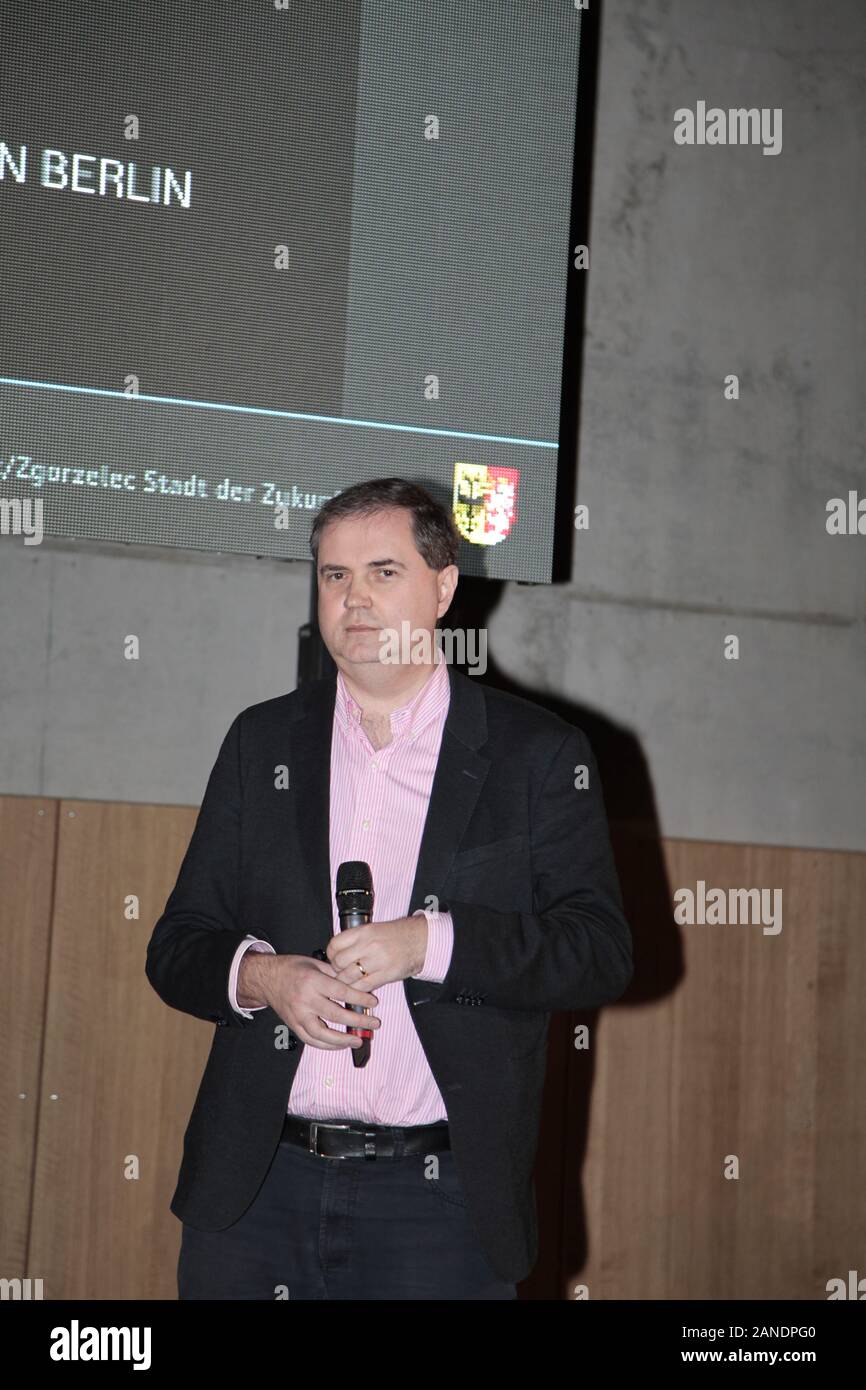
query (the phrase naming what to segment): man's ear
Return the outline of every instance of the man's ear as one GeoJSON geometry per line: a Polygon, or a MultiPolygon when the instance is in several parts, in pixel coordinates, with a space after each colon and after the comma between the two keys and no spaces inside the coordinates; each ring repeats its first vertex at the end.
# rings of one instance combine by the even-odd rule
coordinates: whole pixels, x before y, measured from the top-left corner
{"type": "Polygon", "coordinates": [[[439,595],[439,602],[437,614],[437,618],[444,616],[450,606],[456,591],[460,571],[456,565],[450,565],[440,571],[437,580],[439,595]]]}

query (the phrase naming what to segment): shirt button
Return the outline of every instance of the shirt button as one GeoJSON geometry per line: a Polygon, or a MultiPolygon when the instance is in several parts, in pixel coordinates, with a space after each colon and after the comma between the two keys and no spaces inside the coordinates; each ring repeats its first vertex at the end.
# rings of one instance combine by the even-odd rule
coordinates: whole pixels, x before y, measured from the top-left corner
{"type": "Polygon", "coordinates": [[[325,1080],[325,1085],[329,1087],[333,1085],[333,1078],[328,1076],[325,1080]]]}
{"type": "Polygon", "coordinates": [[[362,828],[369,828],[370,824],[370,823],[369,819],[365,819],[362,823],[362,828]]]}

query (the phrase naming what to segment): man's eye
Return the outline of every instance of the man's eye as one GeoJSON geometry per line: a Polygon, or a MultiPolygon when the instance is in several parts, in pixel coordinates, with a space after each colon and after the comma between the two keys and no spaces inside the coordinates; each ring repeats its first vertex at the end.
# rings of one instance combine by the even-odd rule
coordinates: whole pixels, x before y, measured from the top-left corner
{"type": "Polygon", "coordinates": [[[393,569],[383,568],[378,572],[381,574],[390,574],[392,575],[396,573],[393,569]]]}

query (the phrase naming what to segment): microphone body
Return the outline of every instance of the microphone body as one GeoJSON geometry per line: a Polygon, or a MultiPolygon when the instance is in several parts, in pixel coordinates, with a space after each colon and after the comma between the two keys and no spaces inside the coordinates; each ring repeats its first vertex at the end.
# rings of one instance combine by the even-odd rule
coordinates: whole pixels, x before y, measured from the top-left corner
{"type": "MultiPolygon", "coordinates": [[[[371,870],[368,864],[362,861],[344,861],[338,868],[335,894],[340,931],[369,924],[372,920],[373,904],[374,899],[371,870]]],[[[349,1027],[348,1032],[363,1039],[361,1047],[352,1049],[354,1067],[364,1067],[369,1059],[373,1031],[349,1027]]],[[[367,1007],[347,1002],[345,1006],[360,1014],[370,1013],[367,1007]]]]}

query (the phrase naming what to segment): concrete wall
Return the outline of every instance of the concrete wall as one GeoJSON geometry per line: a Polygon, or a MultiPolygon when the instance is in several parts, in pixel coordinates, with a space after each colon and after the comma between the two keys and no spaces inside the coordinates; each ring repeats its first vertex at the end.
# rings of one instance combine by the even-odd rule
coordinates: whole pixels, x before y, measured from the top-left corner
{"type": "MultiPolygon", "coordinates": [[[[602,32],[577,498],[590,507],[590,529],[577,534],[572,581],[552,589],[506,585],[489,621],[496,679],[569,710],[591,731],[612,733],[603,767],[606,790],[627,748],[645,764],[662,832],[669,836],[866,850],[866,537],[826,535],[825,502],[854,488],[866,496],[863,254],[866,226],[861,174],[866,161],[866,10],[858,0],[781,0],[756,6],[748,0],[606,0],[602,32]],[[675,146],[673,112],[701,100],[710,106],[783,108],[783,149],[774,157],[751,147],[675,146]],[[722,383],[729,372],[740,377],[740,400],[725,401],[722,383]],[[728,633],[740,638],[739,661],[722,656],[728,633]]],[[[47,540],[38,548],[0,539],[0,793],[197,804],[221,739],[237,710],[295,686],[297,627],[306,620],[310,572],[301,564],[47,540]],[[132,632],[141,638],[141,660],[123,660],[123,639],[132,632]]],[[[613,809],[640,811],[614,794],[613,809]]]]}

